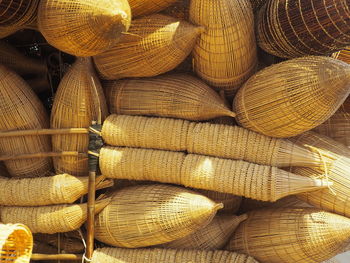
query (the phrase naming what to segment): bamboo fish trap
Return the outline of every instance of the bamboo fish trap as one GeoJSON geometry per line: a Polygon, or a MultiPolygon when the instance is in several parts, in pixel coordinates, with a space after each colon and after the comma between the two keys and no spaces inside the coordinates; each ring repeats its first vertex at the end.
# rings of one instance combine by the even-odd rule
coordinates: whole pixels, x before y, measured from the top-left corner
{"type": "Polygon", "coordinates": [[[262,263],[284,263],[307,262],[317,263],[330,258],[338,254],[347,244],[350,237],[350,219],[316,209],[308,208],[282,208],[280,209],[271,209],[259,210],[249,213],[248,219],[242,222],[234,234],[226,249],[242,253],[248,253],[262,263]]]}
{"type": "Polygon", "coordinates": [[[280,57],[289,58],[299,57],[309,55],[329,55],[338,50],[346,48],[349,45],[350,39],[349,25],[350,21],[349,11],[348,7],[349,3],[347,0],[326,0],[322,1],[316,0],[305,1],[291,0],[271,0],[259,11],[257,26],[257,33],[258,45],[267,52],[280,57]]]}
{"type": "Polygon", "coordinates": [[[286,61],[269,67],[264,69],[249,79],[239,91],[235,98],[233,107],[236,112],[237,116],[236,120],[244,127],[271,137],[289,137],[298,135],[319,125],[328,119],[343,103],[350,92],[350,66],[344,62],[327,57],[321,57],[311,56],[286,61]]]}
{"type": "MultiPolygon", "coordinates": [[[[50,206],[28,207],[1,207],[0,212],[0,218],[3,223],[21,223],[27,225],[30,229],[32,233],[43,233],[52,234],[72,231],[80,228],[87,218],[87,203],[83,204],[61,205],[50,206]]],[[[96,202],[95,211],[96,214],[109,204],[110,199],[105,199],[96,202]]]]}
{"type": "Polygon", "coordinates": [[[218,94],[203,82],[189,75],[181,74],[166,75],[153,78],[141,79],[122,80],[110,82],[105,86],[107,91],[106,97],[109,98],[110,113],[132,115],[153,115],[165,117],[171,117],[192,120],[206,120],[222,116],[235,116],[227,107],[218,94]]]}
{"type": "Polygon", "coordinates": [[[178,0],[129,0],[129,2],[131,10],[133,17],[135,17],[153,14],[163,10],[172,5],[178,2],[178,0]]]}
{"type": "Polygon", "coordinates": [[[92,259],[91,263],[116,263],[120,262],[127,263],[148,263],[171,262],[181,262],[222,263],[259,263],[251,257],[247,255],[240,254],[233,252],[214,250],[215,251],[192,250],[183,250],[161,249],[136,249],[114,248],[100,248],[95,250],[92,259]]]}
{"type": "Polygon", "coordinates": [[[271,138],[237,126],[222,125],[207,123],[198,123],[172,119],[143,117],[139,116],[111,115],[105,120],[102,129],[102,135],[105,142],[110,145],[159,149],[164,150],[181,151],[212,156],[246,161],[259,164],[283,167],[284,166],[317,166],[321,163],[319,154],[315,153],[304,147],[299,146],[287,140],[271,138]]]}
{"type": "MultiPolygon", "coordinates": [[[[48,118],[45,110],[39,99],[22,78],[4,66],[0,65],[0,131],[33,129],[40,129],[48,127],[48,118]]],[[[50,152],[51,148],[50,141],[48,136],[23,136],[12,138],[0,138],[0,152],[3,154],[13,156],[11,155],[41,152],[50,152]]],[[[51,160],[46,157],[33,159],[5,161],[5,164],[10,174],[15,177],[35,177],[49,175],[51,168],[51,160]]]]}
{"type": "Polygon", "coordinates": [[[129,4],[127,0],[101,0],[97,1],[93,0],[41,0],[39,5],[38,14],[38,22],[39,30],[50,44],[60,50],[76,56],[85,57],[96,55],[110,48],[118,42],[122,34],[128,30],[131,20],[131,13],[129,4]]]}
{"type": "Polygon", "coordinates": [[[123,35],[119,43],[112,48],[94,57],[95,65],[102,78],[111,80],[129,77],[151,77],[159,75],[169,71],[173,69],[181,63],[191,52],[199,35],[203,30],[203,28],[195,26],[185,21],[159,14],[155,14],[134,20],[127,34],[123,35]]]}
{"type": "Polygon", "coordinates": [[[218,210],[224,206],[221,204],[216,204],[209,199],[201,195],[183,188],[167,185],[155,184],[157,185],[145,185],[130,187],[118,191],[113,194],[112,201],[102,212],[98,214],[95,220],[95,238],[100,241],[113,246],[133,248],[150,246],[169,242],[186,236],[209,224],[218,210]]]}
{"type": "MultiPolygon", "coordinates": [[[[93,121],[101,118],[102,122],[106,116],[108,111],[101,84],[94,71],[92,63],[90,58],[79,58],[65,75],[59,86],[55,97],[51,115],[51,128],[88,128],[93,121]]],[[[88,152],[88,134],[71,134],[69,135],[56,135],[52,137],[53,147],[54,151],[69,151],[88,152]]],[[[54,159],[54,165],[57,173],[66,173],[78,176],[83,176],[88,174],[88,158],[66,157],[54,159]]]]}
{"type": "Polygon", "coordinates": [[[195,72],[210,85],[218,88],[231,91],[240,87],[256,70],[257,60],[256,44],[254,30],[254,16],[249,1],[243,0],[238,0],[234,1],[228,0],[217,1],[207,0],[192,0],[190,6],[190,21],[195,24],[203,26],[207,29],[203,34],[201,34],[193,51],[194,67],[195,72]]]}
{"type": "Polygon", "coordinates": [[[165,248],[178,249],[192,249],[209,250],[222,249],[226,244],[229,240],[233,233],[240,223],[247,219],[247,215],[242,215],[240,216],[216,216],[209,225],[199,230],[192,234],[180,239],[178,239],[168,243],[159,246],[165,248]]]}
{"type": "Polygon", "coordinates": [[[118,179],[145,180],[184,185],[184,186],[215,191],[253,198],[258,200],[267,201],[275,201],[286,196],[303,192],[316,190],[327,187],[327,182],[312,178],[296,175],[274,167],[254,164],[248,162],[217,158],[200,155],[188,154],[177,152],[164,151],[147,149],[108,147],[101,148],[100,159],[100,166],[102,174],[109,178],[118,179]]]}

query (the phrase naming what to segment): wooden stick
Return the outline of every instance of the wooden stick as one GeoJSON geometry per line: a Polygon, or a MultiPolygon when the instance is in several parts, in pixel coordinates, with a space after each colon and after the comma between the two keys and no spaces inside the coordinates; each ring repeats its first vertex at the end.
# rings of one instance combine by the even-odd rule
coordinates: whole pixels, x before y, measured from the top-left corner
{"type": "Polygon", "coordinates": [[[63,152],[45,152],[26,154],[11,155],[5,156],[0,156],[0,161],[16,160],[23,159],[41,158],[50,157],[75,157],[86,158],[89,156],[85,153],[81,153],[72,151],[65,151],[63,152]]]}
{"type": "Polygon", "coordinates": [[[96,176],[96,172],[89,171],[89,176],[88,197],[88,207],[87,228],[87,240],[86,257],[87,259],[91,259],[93,255],[94,247],[94,228],[95,208],[95,196],[96,176]]]}
{"type": "Polygon", "coordinates": [[[12,137],[21,136],[28,136],[47,135],[56,135],[75,134],[88,134],[88,129],[82,128],[70,128],[66,129],[47,129],[27,130],[20,130],[12,131],[0,132],[0,138],[12,137]]]}
{"type": "Polygon", "coordinates": [[[31,259],[34,260],[40,261],[47,260],[82,260],[83,256],[84,255],[77,254],[79,255],[71,254],[54,254],[50,255],[44,254],[32,254],[31,259]]]}

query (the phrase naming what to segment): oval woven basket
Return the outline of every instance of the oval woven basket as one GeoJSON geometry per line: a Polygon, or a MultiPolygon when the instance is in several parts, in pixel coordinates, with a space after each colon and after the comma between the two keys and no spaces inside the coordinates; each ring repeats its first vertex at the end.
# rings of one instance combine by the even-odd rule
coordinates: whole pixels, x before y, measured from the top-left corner
{"type": "Polygon", "coordinates": [[[329,55],[333,52],[344,48],[348,46],[350,41],[350,33],[349,29],[350,19],[348,6],[349,2],[346,0],[326,0],[322,1],[316,0],[303,1],[293,0],[274,0],[266,2],[268,3],[260,9],[258,17],[257,28],[257,40],[260,47],[267,52],[280,57],[288,58],[292,58],[310,55],[329,55]]]}
{"type": "Polygon", "coordinates": [[[95,236],[97,240],[113,246],[133,248],[138,247],[143,247],[165,243],[184,237],[208,225],[216,213],[217,210],[223,207],[222,204],[217,204],[203,196],[187,189],[173,186],[156,184],[157,185],[144,185],[125,188],[116,192],[113,195],[112,202],[96,217],[95,224],[95,236]]]}
{"type": "MultiPolygon", "coordinates": [[[[68,71],[62,79],[55,96],[51,116],[51,128],[87,128],[91,125],[92,121],[104,120],[108,113],[107,107],[102,88],[99,80],[94,71],[92,63],[90,58],[79,58],[68,71]]],[[[88,152],[88,147],[89,139],[87,134],[75,134],[71,135],[58,135],[52,136],[52,142],[54,151],[69,151],[88,152]]],[[[88,162],[87,158],[71,157],[54,158],[54,165],[57,173],[66,173],[78,176],[86,176],[88,173],[88,162]]]]}
{"type": "Polygon", "coordinates": [[[240,90],[235,98],[233,106],[237,116],[236,120],[244,127],[271,137],[289,137],[298,135],[315,127],[327,120],[343,103],[350,92],[350,66],[342,61],[327,57],[321,57],[311,56],[286,61],[269,67],[261,71],[248,80],[240,90]]]}
{"type": "Polygon", "coordinates": [[[164,9],[165,9],[173,4],[178,2],[178,0],[129,0],[129,2],[131,10],[133,17],[135,17],[153,14],[163,10],[164,9]]]}
{"type": "Polygon", "coordinates": [[[141,115],[169,117],[192,120],[206,120],[222,116],[229,116],[234,117],[234,115],[228,108],[218,94],[203,82],[189,75],[181,74],[174,74],[161,76],[154,78],[140,79],[122,80],[110,82],[106,85],[106,96],[109,101],[110,112],[118,114],[135,115],[141,115]]]}
{"type": "Polygon", "coordinates": [[[129,4],[127,0],[101,0],[97,1],[93,0],[41,0],[39,5],[38,16],[38,25],[40,31],[48,42],[50,44],[60,50],[75,56],[84,57],[92,56],[100,53],[110,48],[118,42],[122,34],[128,30],[131,22],[131,13],[129,4]]]}
{"type": "Polygon", "coordinates": [[[20,224],[7,224],[9,225],[0,224],[0,262],[8,262],[25,263],[29,263],[32,252],[33,246],[33,239],[31,231],[24,225],[20,224]]]}
{"type": "Polygon", "coordinates": [[[236,231],[226,249],[242,253],[246,253],[254,257],[261,263],[284,263],[307,262],[312,262],[316,263],[331,258],[339,253],[343,248],[347,246],[350,235],[350,219],[337,215],[325,212],[319,209],[307,208],[282,208],[278,209],[267,209],[254,211],[250,213],[248,219],[241,223],[236,231]]]}
{"type": "MultiPolygon", "coordinates": [[[[39,99],[22,78],[4,66],[0,65],[0,130],[3,131],[48,128],[49,124],[48,117],[45,109],[39,99]]],[[[0,139],[0,153],[4,155],[11,155],[31,153],[50,152],[51,148],[49,136],[22,136],[20,137],[4,138],[0,139]]],[[[18,177],[36,177],[48,175],[52,167],[50,158],[38,158],[34,159],[18,160],[5,161],[5,164],[11,176],[18,177]]]]}
{"type": "Polygon", "coordinates": [[[102,78],[111,80],[129,77],[150,77],[160,75],[173,69],[181,63],[190,53],[194,46],[198,36],[203,30],[203,28],[195,26],[183,20],[179,20],[172,17],[159,14],[155,14],[134,20],[127,34],[123,35],[119,43],[109,50],[93,57],[96,67],[102,78]]]}

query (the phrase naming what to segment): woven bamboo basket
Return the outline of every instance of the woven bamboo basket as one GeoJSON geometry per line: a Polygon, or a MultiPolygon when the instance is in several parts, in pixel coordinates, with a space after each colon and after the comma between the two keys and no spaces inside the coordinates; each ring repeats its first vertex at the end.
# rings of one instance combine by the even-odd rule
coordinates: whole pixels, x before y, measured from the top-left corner
{"type": "Polygon", "coordinates": [[[279,263],[312,262],[317,263],[330,258],[338,254],[347,244],[350,237],[350,219],[316,209],[310,208],[282,208],[280,209],[271,209],[259,210],[249,213],[248,219],[241,223],[236,231],[227,247],[228,250],[232,250],[241,253],[248,253],[262,263],[279,263]]]}
{"type": "Polygon", "coordinates": [[[209,224],[219,209],[224,206],[221,204],[216,204],[208,198],[189,190],[183,188],[167,185],[156,184],[154,185],[143,185],[125,188],[114,193],[112,201],[102,212],[98,214],[95,220],[95,238],[100,241],[113,246],[133,248],[156,245],[172,241],[183,237],[193,233],[209,224]]]}
{"type": "Polygon", "coordinates": [[[38,23],[39,29],[49,44],[67,53],[77,56],[84,57],[96,55],[114,46],[119,40],[122,34],[128,30],[131,22],[131,13],[129,4],[127,0],[99,0],[98,2],[94,0],[41,0],[39,5],[38,16],[38,23]]]}
{"type": "Polygon", "coordinates": [[[64,253],[79,253],[83,252],[85,248],[83,243],[81,239],[81,237],[77,238],[74,232],[66,232],[68,233],[52,234],[35,234],[33,239],[42,243],[47,244],[51,246],[55,249],[57,254],[58,251],[64,253]]]}
{"type": "MultiPolygon", "coordinates": [[[[47,128],[49,121],[45,110],[42,104],[36,95],[24,81],[23,79],[13,72],[0,64],[0,130],[4,131],[15,130],[36,129],[47,128]]],[[[0,139],[0,152],[4,155],[11,155],[41,152],[51,152],[51,144],[48,136],[21,136],[23,137],[4,138],[0,139]]],[[[34,159],[5,161],[5,164],[10,174],[15,177],[35,177],[48,175],[51,169],[51,160],[45,157],[34,159]]]]}
{"type": "Polygon", "coordinates": [[[290,58],[299,57],[309,55],[329,55],[334,52],[345,48],[349,45],[350,39],[349,25],[350,19],[347,0],[326,0],[322,1],[314,0],[307,1],[289,0],[272,0],[260,9],[258,17],[257,28],[257,35],[258,45],[264,50],[279,57],[290,58]]]}
{"type": "Polygon", "coordinates": [[[111,80],[129,77],[150,77],[160,75],[173,69],[181,63],[191,52],[199,35],[204,29],[193,25],[185,21],[159,14],[155,14],[134,20],[127,34],[123,35],[119,43],[109,50],[93,57],[96,67],[102,78],[111,80]]]}
{"type": "Polygon", "coordinates": [[[185,153],[146,149],[105,147],[101,149],[100,158],[100,167],[103,175],[110,178],[118,179],[145,180],[184,185],[190,187],[215,191],[253,198],[258,200],[267,201],[275,201],[286,196],[308,191],[317,190],[328,186],[327,182],[312,178],[296,175],[274,167],[259,165],[241,161],[230,160],[191,154],[186,155],[185,153]]]}
{"type": "Polygon", "coordinates": [[[163,10],[179,1],[177,0],[129,0],[129,2],[131,10],[133,17],[135,17],[153,14],[163,10]]]}
{"type": "Polygon", "coordinates": [[[33,239],[32,234],[29,229],[25,226],[20,224],[8,225],[0,224],[0,262],[8,262],[25,263],[29,263],[32,252],[33,244],[33,239]]]}
{"type": "Polygon", "coordinates": [[[192,120],[206,120],[222,116],[235,116],[225,104],[218,94],[203,82],[189,75],[181,74],[174,74],[170,75],[165,75],[153,78],[141,79],[121,80],[108,83],[105,87],[111,113],[131,115],[141,115],[169,117],[192,120]]]}
{"type": "Polygon", "coordinates": [[[237,121],[244,127],[271,137],[288,137],[295,136],[311,129],[321,124],[334,114],[344,101],[350,92],[350,66],[344,62],[327,57],[321,57],[311,56],[290,60],[274,65],[262,70],[247,81],[237,94],[234,101],[234,108],[237,114],[237,121]]]}
{"type": "Polygon", "coordinates": [[[333,53],[332,56],[334,58],[345,62],[349,64],[350,64],[350,47],[347,47],[347,48],[337,52],[333,53]]]}
{"type": "Polygon", "coordinates": [[[176,0],[174,4],[162,11],[163,14],[180,19],[185,20],[189,20],[189,10],[190,0],[176,0]]]}
{"type": "Polygon", "coordinates": [[[203,0],[192,0],[190,6],[190,21],[195,24],[203,26],[207,29],[199,38],[193,51],[194,67],[194,72],[212,86],[222,89],[231,91],[240,87],[256,70],[257,60],[256,44],[254,30],[254,16],[249,1],[243,0],[238,0],[234,1],[228,0],[219,1],[203,0]]]}
{"type": "Polygon", "coordinates": [[[222,125],[207,123],[198,123],[172,119],[143,117],[139,116],[110,115],[104,122],[102,130],[102,135],[106,143],[110,145],[159,149],[166,150],[179,151],[233,159],[243,160],[254,163],[275,166],[315,166],[319,165],[320,161],[319,155],[304,147],[301,147],[287,140],[271,138],[237,126],[222,125]]]}
{"type": "MultiPolygon", "coordinates": [[[[1,207],[0,212],[0,218],[3,223],[21,223],[27,225],[30,229],[32,233],[43,233],[52,234],[72,231],[80,228],[87,218],[87,204],[82,204],[62,205],[34,207],[1,207]]],[[[109,204],[110,199],[105,199],[96,202],[95,211],[96,214],[109,204]]]]}
{"type": "Polygon", "coordinates": [[[205,263],[258,263],[256,260],[249,256],[232,252],[216,250],[212,251],[196,250],[184,250],[162,249],[136,249],[114,248],[104,247],[106,248],[100,248],[95,250],[92,259],[91,263],[117,263],[121,262],[126,263],[148,263],[171,262],[181,263],[185,262],[190,263],[198,263],[196,262],[205,263]]]}
{"type": "Polygon", "coordinates": [[[247,215],[243,215],[239,216],[217,216],[213,219],[209,225],[199,230],[192,234],[165,244],[160,245],[160,247],[174,249],[191,249],[210,250],[221,249],[225,246],[236,229],[241,222],[247,219],[247,215]]]}
{"type": "Polygon", "coordinates": [[[21,27],[28,24],[32,23],[35,19],[38,6],[40,0],[21,1],[23,0],[2,0],[0,3],[0,27],[21,27]]]}
{"type": "MultiPolygon", "coordinates": [[[[107,115],[107,107],[102,88],[98,78],[94,71],[92,63],[90,58],[79,58],[65,75],[60,84],[56,93],[51,114],[51,128],[88,128],[94,119],[96,121],[102,117],[102,122],[107,115]]],[[[53,147],[54,151],[70,151],[87,152],[89,139],[87,134],[77,134],[75,135],[58,135],[52,136],[53,147]]],[[[66,173],[78,176],[83,176],[88,174],[88,162],[87,158],[71,157],[63,157],[54,159],[54,165],[57,173],[66,173]]]]}

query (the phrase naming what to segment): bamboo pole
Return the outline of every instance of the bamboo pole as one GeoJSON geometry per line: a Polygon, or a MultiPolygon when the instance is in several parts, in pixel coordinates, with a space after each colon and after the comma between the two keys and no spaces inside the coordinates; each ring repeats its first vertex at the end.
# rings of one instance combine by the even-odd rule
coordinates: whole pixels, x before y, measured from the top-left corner
{"type": "Polygon", "coordinates": [[[63,152],[45,152],[26,154],[10,155],[0,156],[0,161],[19,160],[36,158],[53,157],[82,157],[80,158],[86,157],[87,159],[88,155],[86,153],[82,153],[71,151],[65,151],[63,152]]]}
{"type": "Polygon", "coordinates": [[[76,254],[50,254],[52,255],[44,254],[32,254],[31,259],[32,260],[40,261],[47,260],[61,260],[65,261],[72,260],[82,260],[83,256],[84,255],[76,254]]]}
{"type": "Polygon", "coordinates": [[[27,136],[48,135],[55,135],[76,134],[88,134],[88,129],[82,128],[69,128],[65,129],[46,129],[26,130],[20,130],[12,131],[0,132],[0,138],[12,137],[23,136],[27,136]]]}

